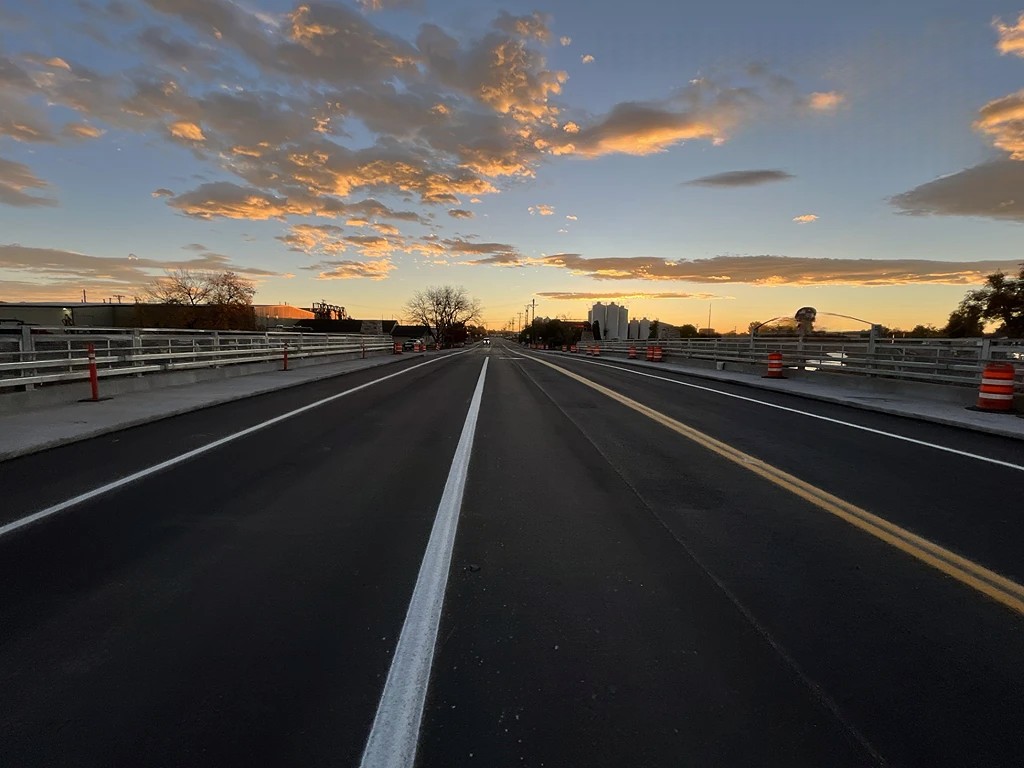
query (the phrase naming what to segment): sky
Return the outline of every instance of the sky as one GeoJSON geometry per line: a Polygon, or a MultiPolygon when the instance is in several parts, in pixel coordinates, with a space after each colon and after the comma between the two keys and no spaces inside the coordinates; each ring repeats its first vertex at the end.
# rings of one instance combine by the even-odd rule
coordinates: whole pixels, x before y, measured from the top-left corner
{"type": "Polygon", "coordinates": [[[169,269],[233,270],[257,282],[257,303],[339,303],[357,318],[398,317],[412,293],[428,285],[459,284],[482,302],[488,328],[501,329],[534,300],[537,316],[584,318],[594,300],[624,302],[633,316],[706,326],[724,331],[792,313],[802,305],[896,327],[943,323],[965,292],[995,271],[1020,269],[1024,213],[1024,7],[986,0],[870,0],[840,4],[803,0],[692,2],[581,0],[333,0],[42,0],[0,5],[0,301],[132,299],[169,269]]]}

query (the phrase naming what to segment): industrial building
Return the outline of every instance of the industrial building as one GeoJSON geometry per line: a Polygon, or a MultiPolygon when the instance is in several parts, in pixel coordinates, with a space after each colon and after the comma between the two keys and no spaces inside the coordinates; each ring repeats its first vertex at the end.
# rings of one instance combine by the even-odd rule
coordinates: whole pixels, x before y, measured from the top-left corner
{"type": "Polygon", "coordinates": [[[598,301],[588,313],[588,322],[592,323],[597,322],[599,326],[601,340],[624,340],[629,338],[629,328],[628,309],[624,306],[620,306],[613,302],[606,305],[598,301]]]}

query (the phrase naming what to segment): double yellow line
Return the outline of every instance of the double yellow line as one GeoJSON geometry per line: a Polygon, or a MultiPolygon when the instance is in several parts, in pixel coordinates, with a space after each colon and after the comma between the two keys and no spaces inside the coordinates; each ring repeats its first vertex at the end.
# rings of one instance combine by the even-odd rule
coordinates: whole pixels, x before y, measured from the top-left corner
{"type": "Polygon", "coordinates": [[[617,392],[562,367],[536,357],[531,358],[536,361],[582,384],[643,415],[714,453],[788,491],[865,532],[1002,604],[1020,614],[1024,614],[1024,586],[986,568],[767,463],[617,392]]]}

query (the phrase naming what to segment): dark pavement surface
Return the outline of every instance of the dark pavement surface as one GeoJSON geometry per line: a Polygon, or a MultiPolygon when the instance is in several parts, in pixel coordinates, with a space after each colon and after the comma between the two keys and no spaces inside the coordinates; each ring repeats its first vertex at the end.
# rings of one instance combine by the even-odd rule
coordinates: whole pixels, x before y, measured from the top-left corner
{"type": "MultiPolygon", "coordinates": [[[[1024,626],[1021,616],[770,483],[510,347],[495,343],[384,381],[0,538],[0,766],[107,766],[358,765],[484,355],[490,360],[420,740],[421,766],[1014,766],[1024,752],[1024,626]]],[[[545,357],[1019,581],[1024,577],[1019,471],[561,357],[545,357]]],[[[218,407],[0,464],[0,524],[310,402],[399,370],[389,366],[218,407]]],[[[1024,465],[1020,443],[759,392],[758,398],[1024,465]]]]}

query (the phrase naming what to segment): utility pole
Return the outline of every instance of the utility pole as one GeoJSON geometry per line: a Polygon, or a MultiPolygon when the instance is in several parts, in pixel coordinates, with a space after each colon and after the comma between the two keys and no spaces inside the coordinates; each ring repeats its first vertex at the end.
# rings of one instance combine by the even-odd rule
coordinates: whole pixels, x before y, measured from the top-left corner
{"type": "Polygon", "coordinates": [[[532,314],[532,323],[535,323],[536,305],[535,299],[531,299],[531,306],[533,311],[532,314]]]}
{"type": "Polygon", "coordinates": [[[708,324],[707,323],[708,334],[710,337],[711,333],[711,327],[712,306],[713,302],[709,301],[708,324]]]}
{"type": "Polygon", "coordinates": [[[83,288],[82,295],[82,301],[83,303],[87,303],[86,292],[85,288],[84,290],[83,288]]]}

